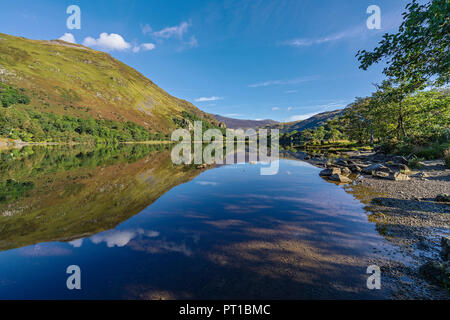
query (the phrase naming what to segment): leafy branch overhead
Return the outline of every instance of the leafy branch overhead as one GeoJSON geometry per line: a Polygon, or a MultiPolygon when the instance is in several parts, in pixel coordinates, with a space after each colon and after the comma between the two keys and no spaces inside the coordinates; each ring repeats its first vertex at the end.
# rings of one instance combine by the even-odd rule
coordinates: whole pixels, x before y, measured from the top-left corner
{"type": "Polygon", "coordinates": [[[404,20],[396,34],[385,34],[377,47],[371,52],[364,50],[358,51],[357,55],[361,69],[366,70],[373,64],[385,61],[387,65],[384,70],[384,74],[391,80],[397,83],[405,83],[418,89],[428,83],[437,86],[449,83],[450,45],[450,0],[433,0],[426,4],[421,5],[415,0],[406,6],[407,11],[403,15],[404,20]]]}

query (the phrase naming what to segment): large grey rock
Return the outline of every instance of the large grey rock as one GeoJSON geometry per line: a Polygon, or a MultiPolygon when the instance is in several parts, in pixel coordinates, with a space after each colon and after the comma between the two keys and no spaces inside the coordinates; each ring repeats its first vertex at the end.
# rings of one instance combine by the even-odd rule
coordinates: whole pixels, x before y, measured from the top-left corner
{"type": "Polygon", "coordinates": [[[351,179],[345,176],[338,174],[334,174],[329,177],[329,180],[334,181],[341,183],[351,183],[352,181],[351,179]]]}
{"type": "Polygon", "coordinates": [[[335,165],[341,166],[345,166],[344,167],[348,165],[347,161],[341,158],[339,158],[339,159],[335,161],[335,165]]]}
{"type": "Polygon", "coordinates": [[[380,163],[375,163],[377,164],[373,164],[363,169],[362,168],[362,172],[368,174],[372,174],[373,171],[380,171],[390,173],[391,171],[389,168],[380,163]]]}
{"type": "Polygon", "coordinates": [[[407,165],[408,164],[408,160],[405,157],[401,156],[394,156],[392,159],[395,163],[407,165]]]}
{"type": "Polygon", "coordinates": [[[408,166],[404,164],[400,163],[396,163],[392,164],[388,164],[387,166],[392,169],[405,172],[410,172],[410,170],[408,166]]]}
{"type": "Polygon", "coordinates": [[[325,169],[320,172],[319,175],[322,176],[326,177],[331,176],[335,174],[341,174],[341,169],[339,168],[328,168],[330,169],[325,169]]]}
{"type": "Polygon", "coordinates": [[[352,172],[356,173],[360,173],[362,171],[361,167],[355,164],[353,164],[349,166],[349,168],[352,172]]]}

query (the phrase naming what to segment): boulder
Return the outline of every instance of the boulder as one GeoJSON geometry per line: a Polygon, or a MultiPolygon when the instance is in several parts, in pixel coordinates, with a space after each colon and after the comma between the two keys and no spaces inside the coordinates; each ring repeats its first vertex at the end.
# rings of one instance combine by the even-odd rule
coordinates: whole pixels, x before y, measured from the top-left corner
{"type": "Polygon", "coordinates": [[[391,174],[387,177],[391,180],[398,181],[405,181],[410,180],[410,177],[407,175],[402,173],[396,172],[391,174]]]}
{"type": "Polygon", "coordinates": [[[376,163],[378,164],[373,164],[363,169],[362,172],[368,174],[372,174],[373,171],[380,171],[390,173],[391,171],[389,168],[380,163],[376,163]]]}
{"type": "Polygon", "coordinates": [[[344,175],[350,175],[352,173],[350,169],[346,167],[345,166],[342,170],[341,168],[341,173],[344,175]]]}
{"type": "Polygon", "coordinates": [[[450,237],[442,237],[441,240],[441,254],[443,258],[444,261],[450,261],[450,237]]]}
{"type": "Polygon", "coordinates": [[[450,195],[448,194],[438,194],[435,199],[436,202],[450,202],[450,195]]]}
{"type": "Polygon", "coordinates": [[[392,161],[398,164],[402,164],[406,165],[408,164],[408,160],[405,157],[401,156],[394,156],[392,159],[392,161]]]}
{"type": "Polygon", "coordinates": [[[357,166],[359,165],[354,164],[352,165],[350,165],[349,168],[352,172],[356,173],[360,173],[362,171],[361,167],[357,166]]]}
{"type": "Polygon", "coordinates": [[[344,167],[348,165],[347,161],[342,159],[343,158],[339,158],[339,159],[335,161],[335,165],[341,166],[345,166],[344,167]]]}
{"type": "Polygon", "coordinates": [[[341,183],[351,183],[352,181],[351,179],[347,177],[340,174],[334,174],[329,177],[329,180],[334,181],[341,183]]]}
{"type": "Polygon", "coordinates": [[[331,176],[337,174],[341,174],[341,169],[337,168],[328,168],[330,169],[325,169],[320,172],[319,174],[320,176],[324,176],[326,177],[331,176]]]}
{"type": "Polygon", "coordinates": [[[410,170],[408,166],[404,164],[400,163],[395,163],[391,164],[388,164],[387,166],[392,169],[405,172],[410,172],[410,170]]]}
{"type": "Polygon", "coordinates": [[[373,177],[384,178],[386,179],[389,178],[390,174],[388,172],[378,171],[372,171],[372,175],[373,177]]]}

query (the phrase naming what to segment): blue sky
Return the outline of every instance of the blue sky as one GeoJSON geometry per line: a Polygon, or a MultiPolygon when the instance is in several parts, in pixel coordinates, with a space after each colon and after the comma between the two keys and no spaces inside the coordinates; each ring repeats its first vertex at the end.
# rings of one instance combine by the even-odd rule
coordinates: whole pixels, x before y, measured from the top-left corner
{"type": "Polygon", "coordinates": [[[338,109],[349,103],[357,96],[368,96],[374,89],[373,84],[382,81],[382,64],[365,71],[359,70],[355,54],[360,49],[373,49],[384,33],[396,31],[401,22],[401,14],[409,0],[298,0],[294,1],[270,0],[235,1],[227,0],[152,1],[148,0],[66,1],[11,1],[1,0],[3,9],[0,13],[0,32],[35,39],[57,39],[67,33],[73,35],[75,41],[109,53],[138,70],[172,95],[188,100],[206,112],[244,119],[271,119],[285,121],[302,119],[315,113],[338,109]],[[69,5],[78,5],[81,10],[81,30],[69,30],[65,24],[69,15],[65,12],[69,5]],[[370,15],[365,12],[371,4],[381,8],[381,30],[369,30],[365,24],[370,15]]]}

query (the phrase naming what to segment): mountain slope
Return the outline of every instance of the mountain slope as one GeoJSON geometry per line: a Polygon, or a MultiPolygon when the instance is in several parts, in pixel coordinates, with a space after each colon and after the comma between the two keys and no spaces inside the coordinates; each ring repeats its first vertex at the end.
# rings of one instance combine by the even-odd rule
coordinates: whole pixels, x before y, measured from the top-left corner
{"type": "Polygon", "coordinates": [[[203,112],[190,103],[172,96],[167,93],[137,71],[105,53],[82,46],[65,42],[60,40],[48,41],[31,40],[0,33],[0,82],[23,89],[31,99],[30,107],[37,111],[84,118],[104,119],[122,122],[131,121],[153,132],[169,133],[174,129],[186,113],[193,115],[215,125],[219,124],[212,115],[203,112]]]}
{"type": "Polygon", "coordinates": [[[268,119],[264,120],[245,120],[230,118],[218,115],[214,115],[214,116],[217,121],[225,123],[226,127],[232,129],[237,129],[241,128],[242,129],[253,128],[253,129],[264,126],[273,124],[277,124],[279,122],[272,120],[268,119]]]}
{"type": "Polygon", "coordinates": [[[313,129],[318,127],[326,123],[327,121],[339,116],[345,111],[343,109],[338,110],[320,113],[313,116],[305,120],[298,121],[294,122],[282,123],[267,125],[264,128],[279,129],[281,133],[291,132],[295,130],[299,132],[308,129],[313,129]]]}

